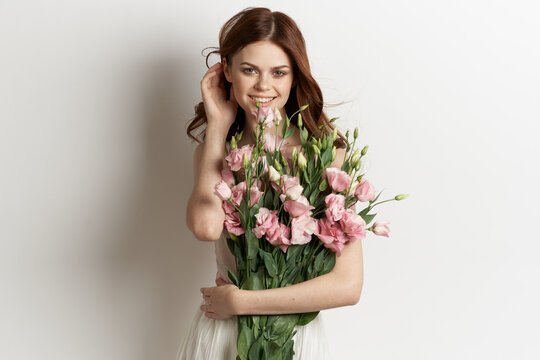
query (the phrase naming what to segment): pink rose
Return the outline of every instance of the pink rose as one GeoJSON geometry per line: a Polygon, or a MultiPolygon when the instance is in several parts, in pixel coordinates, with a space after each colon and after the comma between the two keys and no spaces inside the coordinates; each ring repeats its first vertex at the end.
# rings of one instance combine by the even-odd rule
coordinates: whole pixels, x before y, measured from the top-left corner
{"type": "Polygon", "coordinates": [[[239,207],[244,195],[246,191],[246,185],[245,181],[243,181],[238,184],[233,187],[232,187],[231,191],[232,195],[232,200],[234,204],[238,207],[239,207]]]}
{"type": "Polygon", "coordinates": [[[373,224],[372,229],[373,233],[377,235],[382,236],[389,237],[390,228],[389,228],[388,224],[391,222],[387,221],[377,221],[373,224]]]}
{"type": "Polygon", "coordinates": [[[343,249],[347,239],[341,228],[340,224],[328,218],[322,218],[317,221],[317,228],[315,234],[324,244],[324,246],[337,253],[337,256],[341,256],[341,252],[343,249]]]}
{"type": "Polygon", "coordinates": [[[283,142],[280,141],[282,141],[282,137],[278,135],[276,141],[276,137],[274,134],[269,133],[265,134],[263,139],[265,151],[272,152],[276,149],[276,144],[279,149],[281,149],[280,145],[283,146],[289,143],[288,142],[287,140],[283,140],[283,142]]]}
{"type": "Polygon", "coordinates": [[[234,176],[232,172],[229,168],[223,168],[221,171],[221,175],[222,179],[226,182],[229,187],[233,187],[236,183],[234,176]]]}
{"type": "Polygon", "coordinates": [[[246,154],[247,158],[251,160],[251,156],[254,145],[246,145],[236,149],[230,151],[230,152],[225,158],[229,166],[232,171],[237,171],[243,168],[243,155],[246,154]]]}
{"type": "Polygon", "coordinates": [[[258,212],[255,216],[256,220],[256,225],[253,229],[253,232],[257,238],[260,238],[266,234],[268,239],[268,234],[273,234],[279,227],[279,220],[277,217],[277,210],[270,210],[264,207],[261,207],[258,212]]]}
{"type": "Polygon", "coordinates": [[[347,240],[353,242],[359,239],[363,239],[366,234],[365,232],[366,224],[362,217],[355,213],[355,211],[351,209],[347,209],[343,214],[340,223],[343,233],[347,236],[347,240]]]}
{"type": "Polygon", "coordinates": [[[316,231],[317,223],[315,219],[311,217],[308,213],[302,215],[293,219],[291,223],[291,243],[297,245],[302,245],[307,243],[311,241],[312,234],[316,231]]]}
{"type": "Polygon", "coordinates": [[[214,186],[214,194],[218,196],[221,200],[225,201],[229,199],[231,196],[231,190],[225,181],[222,180],[214,186]]]}
{"type": "Polygon", "coordinates": [[[325,203],[327,207],[325,210],[326,217],[333,220],[333,221],[337,221],[341,219],[342,215],[345,210],[344,207],[345,203],[345,199],[344,195],[331,193],[331,194],[327,195],[325,199],[325,203]]]}
{"type": "Polygon", "coordinates": [[[235,235],[240,235],[245,233],[245,231],[242,227],[240,219],[240,216],[238,212],[233,212],[231,213],[226,213],[226,216],[224,224],[227,231],[235,235]]]}
{"type": "Polygon", "coordinates": [[[341,192],[349,188],[351,182],[351,178],[346,172],[333,167],[325,169],[325,173],[328,180],[329,185],[334,191],[341,192]]]}
{"type": "MultiPolygon", "coordinates": [[[[298,217],[310,211],[311,216],[311,210],[315,209],[309,202],[307,198],[303,194],[296,201],[290,200],[286,200],[284,203],[284,209],[289,213],[291,217],[298,217]]],[[[282,201],[286,199],[285,195],[281,193],[280,198],[282,201]]]]}
{"type": "Polygon", "coordinates": [[[354,194],[357,199],[361,202],[372,201],[375,197],[375,188],[367,179],[363,178],[357,186],[354,194]]]}

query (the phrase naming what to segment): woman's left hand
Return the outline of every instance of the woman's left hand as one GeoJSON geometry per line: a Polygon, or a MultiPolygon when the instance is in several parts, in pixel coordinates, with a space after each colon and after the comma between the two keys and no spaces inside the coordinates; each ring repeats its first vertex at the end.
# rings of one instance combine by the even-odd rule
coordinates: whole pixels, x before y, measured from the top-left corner
{"type": "Polygon", "coordinates": [[[217,286],[213,287],[201,288],[200,290],[206,303],[200,307],[202,311],[204,311],[206,317],[214,319],[227,319],[234,315],[238,315],[238,299],[240,295],[240,290],[236,285],[227,283],[222,279],[218,277],[216,281],[217,286]]]}

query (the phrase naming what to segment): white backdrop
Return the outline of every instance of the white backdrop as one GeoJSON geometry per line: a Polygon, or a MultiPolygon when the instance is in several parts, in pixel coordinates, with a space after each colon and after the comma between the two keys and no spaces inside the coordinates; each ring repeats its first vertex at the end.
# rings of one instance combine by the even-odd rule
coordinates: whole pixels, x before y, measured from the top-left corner
{"type": "MultiPolygon", "coordinates": [[[[228,18],[253,2],[202,2],[110,0],[80,1],[4,1],[0,3],[0,150],[1,171],[0,282],[0,359],[173,359],[200,299],[199,287],[212,285],[216,269],[212,244],[197,242],[185,225],[185,207],[192,185],[192,146],[184,130],[200,97],[199,82],[206,69],[200,51],[207,46],[217,46],[219,28],[228,18]]],[[[359,126],[361,144],[370,144],[366,172],[384,198],[400,193],[411,193],[406,201],[381,205],[378,218],[391,220],[391,238],[369,236],[364,242],[365,281],[361,300],[356,306],[323,311],[334,359],[540,359],[538,235],[534,235],[538,212],[540,97],[539,7],[531,1],[394,1],[319,2],[261,1],[256,4],[287,13],[296,20],[304,34],[313,71],[329,103],[347,102],[327,110],[343,129],[359,126]]]]}

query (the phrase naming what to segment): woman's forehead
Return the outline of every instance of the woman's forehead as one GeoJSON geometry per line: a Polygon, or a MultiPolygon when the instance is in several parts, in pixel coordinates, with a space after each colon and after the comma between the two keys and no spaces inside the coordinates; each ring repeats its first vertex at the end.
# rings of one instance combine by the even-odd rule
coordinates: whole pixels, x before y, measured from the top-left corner
{"type": "Polygon", "coordinates": [[[281,47],[270,41],[261,41],[249,44],[236,53],[233,57],[233,62],[239,65],[244,62],[263,68],[274,68],[284,66],[292,66],[288,56],[281,47]]]}

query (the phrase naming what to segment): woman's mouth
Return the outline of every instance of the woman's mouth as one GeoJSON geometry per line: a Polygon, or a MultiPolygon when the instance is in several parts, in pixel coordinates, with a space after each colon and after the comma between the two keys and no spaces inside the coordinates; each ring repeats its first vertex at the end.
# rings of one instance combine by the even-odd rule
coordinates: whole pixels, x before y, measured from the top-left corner
{"type": "Polygon", "coordinates": [[[257,97],[249,96],[252,100],[254,104],[256,100],[258,100],[260,104],[260,106],[264,107],[269,106],[269,104],[277,97],[257,97]]]}

